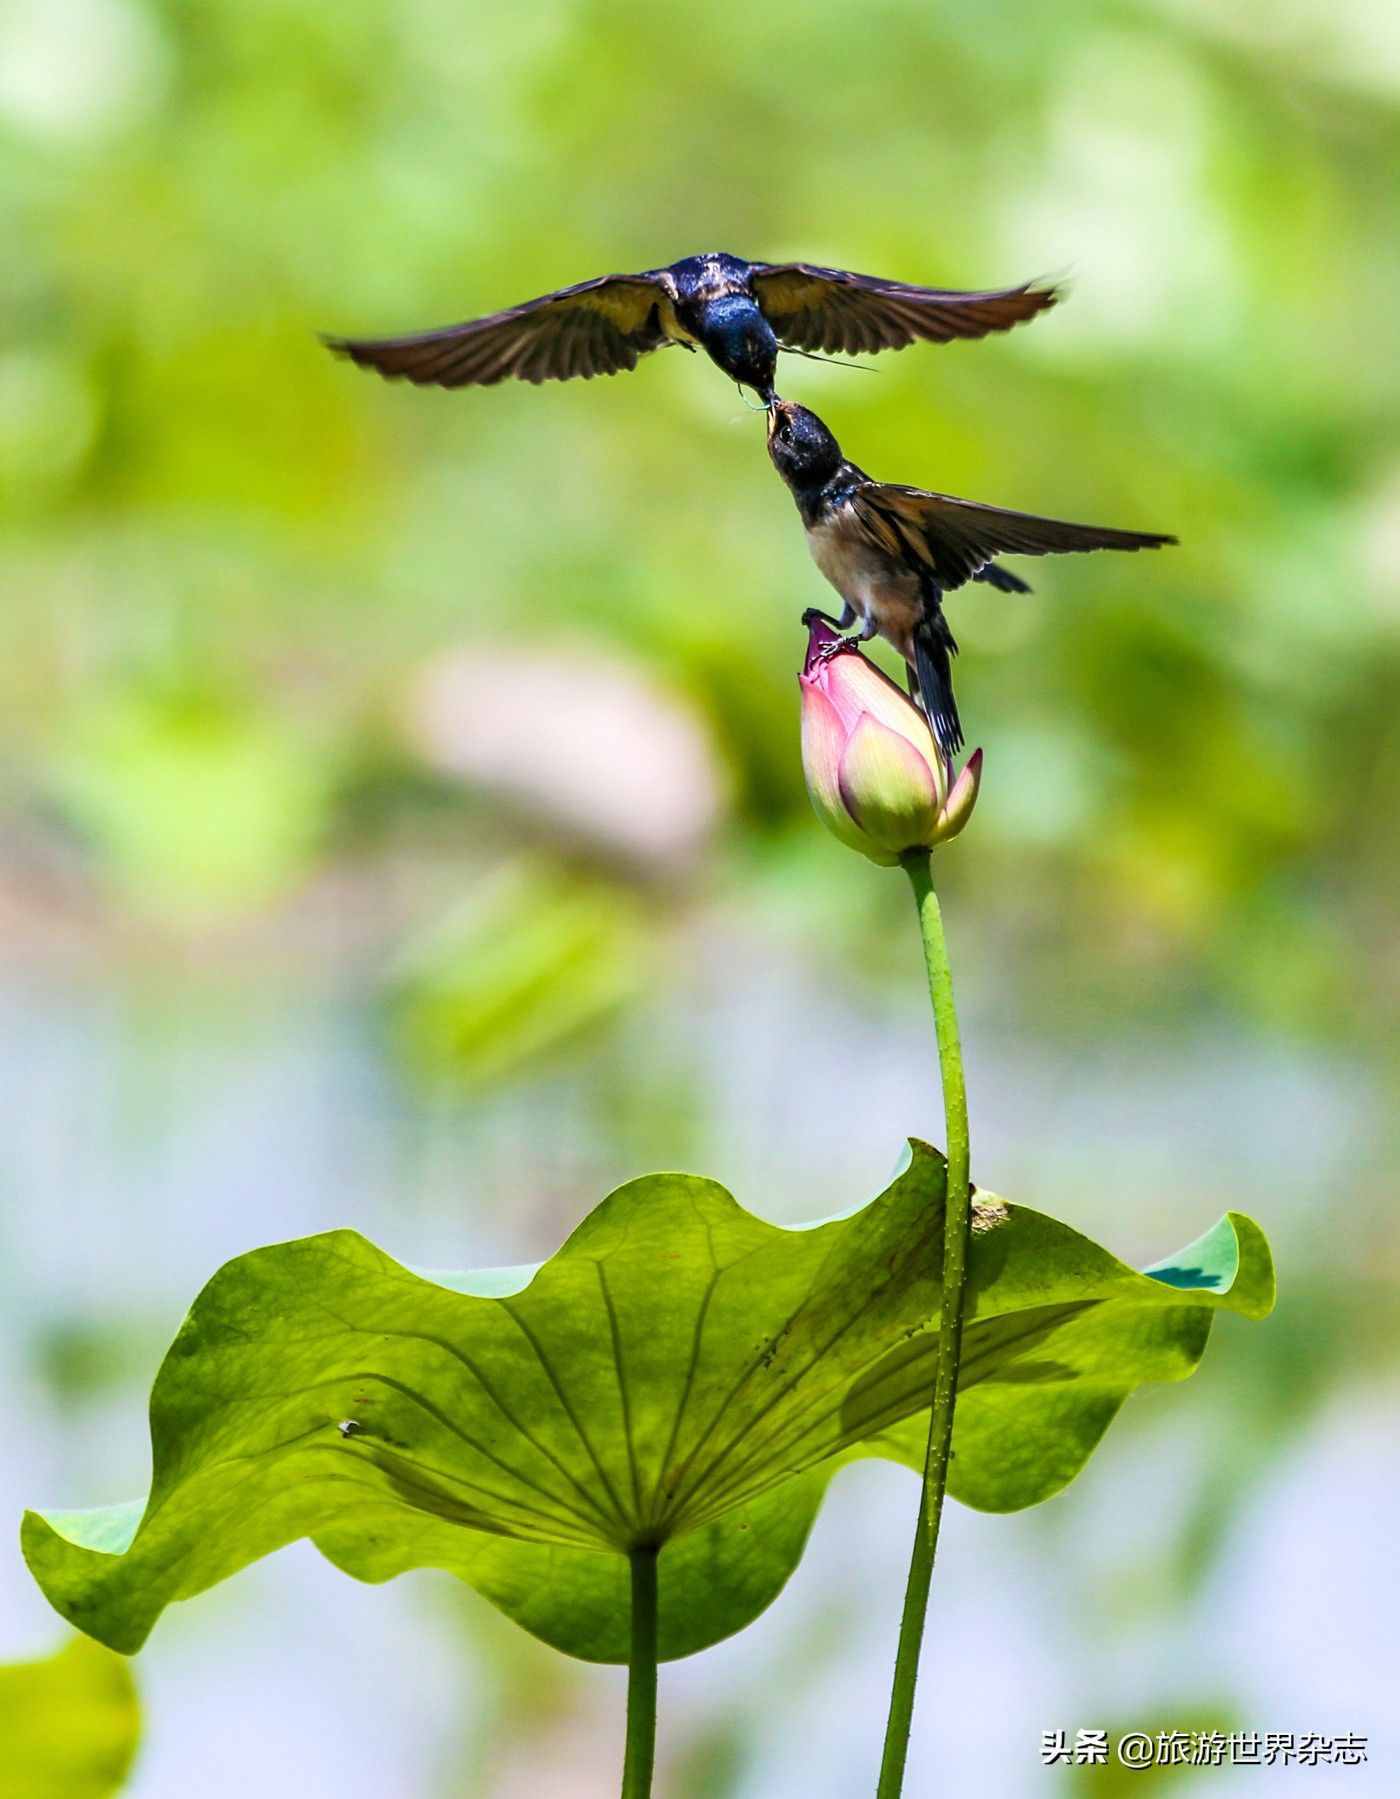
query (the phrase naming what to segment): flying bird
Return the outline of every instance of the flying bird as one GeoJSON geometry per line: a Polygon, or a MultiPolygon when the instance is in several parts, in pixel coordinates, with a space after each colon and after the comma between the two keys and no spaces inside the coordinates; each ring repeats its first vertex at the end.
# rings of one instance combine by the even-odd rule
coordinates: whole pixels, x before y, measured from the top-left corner
{"type": "Polygon", "coordinates": [[[964,743],[952,686],[950,660],[958,648],[941,606],[944,594],[974,580],[1007,592],[1030,592],[1028,584],[995,560],[1002,554],[1037,555],[1109,549],[1132,551],[1177,543],[1173,536],[1062,522],[912,487],[876,481],[844,457],[834,435],[814,413],[793,403],[777,402],[768,409],[768,450],[773,463],[793,494],[816,566],[843,599],[840,618],[815,613],[843,632],[860,622],[860,631],[827,647],[830,654],[880,634],[904,657],[910,669],[910,691],[918,694],[940,749],[950,758],[964,743]]]}
{"type": "Polygon", "coordinates": [[[942,343],[1008,329],[1055,304],[1056,289],[1030,284],[995,291],[967,292],[915,286],[803,263],[756,263],[714,252],[636,274],[610,275],[573,285],[488,316],[426,332],[379,340],[325,338],[328,348],[387,377],[449,388],[493,385],[511,377],[537,383],[631,371],[643,355],[671,344],[703,349],[732,380],[772,402],[778,351],[858,353],[901,348],[917,340],[942,343]]]}

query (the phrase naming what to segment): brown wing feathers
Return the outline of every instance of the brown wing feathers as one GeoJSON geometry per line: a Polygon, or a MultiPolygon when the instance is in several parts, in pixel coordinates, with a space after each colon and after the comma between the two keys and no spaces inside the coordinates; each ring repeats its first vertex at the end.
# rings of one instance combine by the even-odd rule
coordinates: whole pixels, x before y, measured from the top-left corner
{"type": "Polygon", "coordinates": [[[1028,284],[1003,290],[965,292],[919,287],[810,264],[757,265],[752,287],[780,341],[795,348],[824,352],[867,353],[904,347],[917,340],[939,342],[980,337],[1010,328],[1055,304],[1056,289],[1028,284]]]}
{"type": "Polygon", "coordinates": [[[491,316],[428,332],[381,340],[326,339],[330,348],[387,377],[449,388],[493,385],[511,376],[533,383],[610,374],[635,367],[640,355],[664,341],[654,311],[660,291],[656,278],[644,276],[607,276],[553,293],[491,316]]]}
{"type": "Polygon", "coordinates": [[[865,529],[888,549],[897,542],[902,559],[922,560],[945,591],[960,586],[1000,554],[1039,555],[1108,549],[1134,551],[1176,543],[1174,536],[1071,523],[993,507],[913,488],[874,483],[857,489],[851,501],[865,529]]]}

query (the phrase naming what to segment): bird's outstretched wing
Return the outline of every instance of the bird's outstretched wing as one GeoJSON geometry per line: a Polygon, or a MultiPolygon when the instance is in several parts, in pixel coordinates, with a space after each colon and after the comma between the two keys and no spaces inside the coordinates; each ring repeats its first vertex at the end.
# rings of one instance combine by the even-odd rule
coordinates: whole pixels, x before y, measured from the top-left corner
{"type": "Polygon", "coordinates": [[[577,284],[489,316],[422,333],[380,340],[324,338],[329,349],[389,378],[449,388],[492,385],[511,377],[535,383],[612,374],[634,368],[640,356],[667,341],[656,308],[668,295],[663,270],[634,275],[610,275],[577,284]]]}
{"type": "Polygon", "coordinates": [[[780,343],[799,350],[856,353],[902,348],[917,340],[936,342],[977,338],[1008,329],[1052,306],[1058,297],[1055,287],[1027,284],[1002,290],[969,292],[921,287],[812,264],[755,265],[752,287],[780,343]]]}
{"type": "Polygon", "coordinates": [[[953,589],[972,579],[999,554],[1042,555],[1107,549],[1133,551],[1175,544],[1174,536],[1071,523],[1003,509],[906,486],[869,482],[854,489],[849,500],[863,529],[878,546],[909,564],[930,570],[941,589],[953,589]]]}

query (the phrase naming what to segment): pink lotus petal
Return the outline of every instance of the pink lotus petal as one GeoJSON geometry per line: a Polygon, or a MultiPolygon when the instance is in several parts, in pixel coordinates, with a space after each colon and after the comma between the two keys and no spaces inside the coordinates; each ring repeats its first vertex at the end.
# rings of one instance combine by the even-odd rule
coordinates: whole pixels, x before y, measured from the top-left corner
{"type": "Polygon", "coordinates": [[[839,768],[839,789],[845,807],[875,849],[894,859],[908,849],[934,842],[940,798],[930,763],[906,737],[869,714],[863,717],[848,741],[839,768]]]}
{"type": "Polygon", "coordinates": [[[978,797],[983,761],[983,750],[979,747],[970,757],[951,789],[939,815],[938,826],[938,841],[949,841],[961,832],[970,818],[978,797]]]}
{"type": "Polygon", "coordinates": [[[840,791],[839,771],[847,740],[847,734],[834,707],[817,684],[804,681],[801,688],[801,744],[803,768],[810,797],[817,814],[832,832],[850,847],[864,849],[864,841],[847,810],[840,791]]]}
{"type": "Polygon", "coordinates": [[[856,648],[817,660],[820,648],[840,640],[837,633],[816,619],[809,627],[808,654],[801,679],[804,687],[815,686],[832,702],[847,733],[854,731],[862,715],[869,714],[906,739],[930,763],[941,801],[947,790],[948,777],[924,715],[911,699],[856,648]]]}

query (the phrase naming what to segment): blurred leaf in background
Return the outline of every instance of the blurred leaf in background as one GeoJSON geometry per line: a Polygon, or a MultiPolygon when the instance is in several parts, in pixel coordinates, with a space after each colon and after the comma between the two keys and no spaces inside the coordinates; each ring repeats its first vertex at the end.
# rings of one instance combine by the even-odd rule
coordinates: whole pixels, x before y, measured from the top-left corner
{"type": "Polygon", "coordinates": [[[5,1799],[105,1799],[122,1788],[135,1756],[140,1732],[140,1712],[130,1662],[84,1637],[77,1637],[47,1659],[0,1666],[0,1794],[5,1799]]]}
{"type": "Polygon", "coordinates": [[[326,775],[306,741],[264,711],[203,684],[191,688],[129,688],[96,699],[73,717],[57,772],[60,793],[73,820],[87,835],[121,890],[143,909],[176,916],[238,913],[265,902],[303,870],[325,822],[328,796],[326,775]]]}
{"type": "Polygon", "coordinates": [[[388,995],[392,1037],[410,1068],[438,1090],[468,1091],[510,1077],[597,1027],[646,984],[652,944],[646,909],[626,887],[597,878],[580,879],[565,867],[538,863],[500,869],[462,906],[404,954],[388,995]]]}

